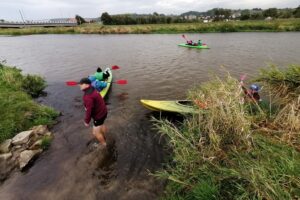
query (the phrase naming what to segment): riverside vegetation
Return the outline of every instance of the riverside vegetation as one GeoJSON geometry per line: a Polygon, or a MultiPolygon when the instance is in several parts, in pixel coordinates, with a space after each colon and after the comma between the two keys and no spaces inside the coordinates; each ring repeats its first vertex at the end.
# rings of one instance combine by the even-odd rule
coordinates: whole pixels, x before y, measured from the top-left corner
{"type": "MultiPolygon", "coordinates": [[[[12,138],[17,132],[29,129],[33,126],[38,125],[49,125],[53,123],[56,116],[58,116],[58,112],[51,108],[43,105],[40,105],[33,100],[32,97],[38,97],[46,86],[45,80],[39,76],[35,75],[22,75],[21,70],[14,67],[8,67],[2,62],[0,65],[0,111],[0,143],[7,139],[12,138]]],[[[45,140],[45,149],[49,142],[45,140]]]]}
{"type": "Polygon", "coordinates": [[[201,200],[218,199],[264,199],[269,200],[300,199],[300,193],[300,142],[299,138],[300,132],[300,66],[290,66],[284,70],[273,67],[262,70],[256,81],[263,85],[263,96],[267,101],[256,103],[244,101],[244,94],[238,81],[229,75],[224,80],[217,78],[189,91],[188,97],[195,102],[195,106],[198,110],[198,114],[186,117],[179,127],[166,120],[154,120],[157,127],[161,133],[167,136],[168,144],[172,151],[164,169],[154,175],[168,180],[164,199],[197,199],[201,200]]]}
{"type": "Polygon", "coordinates": [[[136,25],[111,25],[89,24],[85,24],[75,27],[67,27],[45,28],[37,28],[37,27],[17,29],[0,29],[0,35],[20,35],[43,34],[139,34],[162,33],[198,33],[221,32],[252,32],[256,31],[265,32],[275,32],[296,31],[300,31],[300,18],[296,18],[294,19],[280,19],[268,21],[261,20],[235,21],[223,22],[201,23],[190,23],[168,24],[158,24],[136,25]]]}

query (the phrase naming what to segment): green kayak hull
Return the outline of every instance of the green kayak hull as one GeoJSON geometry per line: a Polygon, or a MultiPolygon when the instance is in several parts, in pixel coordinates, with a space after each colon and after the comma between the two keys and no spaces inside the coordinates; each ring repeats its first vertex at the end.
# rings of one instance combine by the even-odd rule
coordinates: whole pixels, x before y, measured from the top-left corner
{"type": "Polygon", "coordinates": [[[106,68],[105,71],[109,72],[110,75],[106,81],[107,82],[107,86],[103,89],[101,90],[100,95],[104,98],[105,98],[111,86],[113,77],[112,74],[112,70],[111,72],[110,68],[106,68]]]}
{"type": "Polygon", "coordinates": [[[165,101],[153,100],[149,100],[141,99],[140,101],[143,106],[150,110],[155,111],[162,111],[180,113],[195,113],[197,112],[195,108],[192,106],[192,102],[190,101],[185,100],[179,101],[180,100],[170,101],[165,101]]]}
{"type": "Polygon", "coordinates": [[[184,44],[178,44],[178,46],[190,48],[203,49],[209,49],[209,47],[207,45],[197,46],[188,45],[183,43],[184,44]]]}

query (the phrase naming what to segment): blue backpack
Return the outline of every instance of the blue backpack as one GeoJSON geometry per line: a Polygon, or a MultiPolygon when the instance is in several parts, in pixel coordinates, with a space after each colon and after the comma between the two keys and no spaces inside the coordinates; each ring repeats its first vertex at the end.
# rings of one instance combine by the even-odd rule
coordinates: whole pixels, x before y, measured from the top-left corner
{"type": "Polygon", "coordinates": [[[107,83],[103,81],[100,81],[96,80],[92,82],[92,86],[98,91],[99,91],[99,92],[107,86],[107,83]]]}

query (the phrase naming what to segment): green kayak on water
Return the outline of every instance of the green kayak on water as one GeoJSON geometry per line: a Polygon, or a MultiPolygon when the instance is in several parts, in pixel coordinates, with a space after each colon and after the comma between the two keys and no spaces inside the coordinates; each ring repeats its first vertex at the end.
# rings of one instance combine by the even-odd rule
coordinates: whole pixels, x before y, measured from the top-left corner
{"type": "Polygon", "coordinates": [[[110,75],[107,80],[104,81],[107,82],[107,86],[103,89],[101,90],[100,94],[104,99],[107,94],[111,86],[113,77],[112,74],[112,70],[111,72],[110,68],[108,68],[104,70],[107,71],[110,75]]]}
{"type": "Polygon", "coordinates": [[[182,44],[178,44],[178,46],[190,48],[203,49],[208,49],[210,48],[206,45],[198,46],[200,45],[196,46],[190,45],[183,43],[182,44]]]}

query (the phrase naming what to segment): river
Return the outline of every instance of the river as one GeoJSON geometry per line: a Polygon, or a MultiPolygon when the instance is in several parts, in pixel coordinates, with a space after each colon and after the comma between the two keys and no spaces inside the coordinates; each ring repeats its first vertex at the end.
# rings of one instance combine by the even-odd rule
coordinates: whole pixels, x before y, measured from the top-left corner
{"type": "Polygon", "coordinates": [[[47,91],[48,95],[38,100],[43,103],[54,107],[63,114],[59,119],[59,123],[52,128],[55,137],[49,150],[36,160],[35,165],[24,173],[16,172],[0,186],[0,199],[136,199],[156,199],[163,194],[164,182],[156,179],[148,173],[161,169],[164,158],[164,151],[160,138],[150,122],[152,113],[141,106],[139,102],[140,98],[157,99],[184,99],[188,88],[206,81],[215,74],[222,76],[228,71],[237,78],[242,74],[247,74],[249,79],[258,73],[259,69],[271,63],[282,67],[292,64],[300,64],[300,33],[212,33],[210,34],[188,34],[187,37],[197,41],[199,37],[212,48],[207,50],[188,49],[175,45],[184,42],[180,35],[170,34],[130,35],[41,35],[10,37],[0,37],[0,60],[6,60],[8,64],[21,68],[24,73],[32,73],[44,76],[48,83],[47,91]],[[99,65],[103,68],[117,64],[121,69],[114,72],[114,79],[128,79],[128,84],[124,86],[113,85],[106,101],[110,112],[107,121],[109,129],[108,140],[115,142],[115,150],[111,156],[104,160],[100,160],[101,152],[89,150],[88,142],[92,138],[89,134],[90,129],[85,128],[82,121],[84,112],[81,101],[81,91],[76,87],[68,87],[63,83],[68,80],[76,80],[93,73],[99,65]]]}

